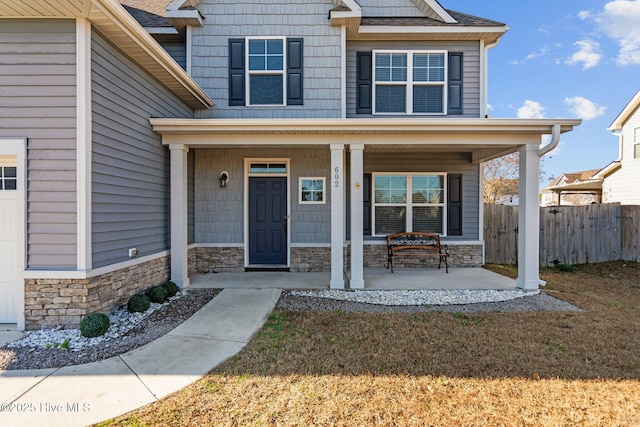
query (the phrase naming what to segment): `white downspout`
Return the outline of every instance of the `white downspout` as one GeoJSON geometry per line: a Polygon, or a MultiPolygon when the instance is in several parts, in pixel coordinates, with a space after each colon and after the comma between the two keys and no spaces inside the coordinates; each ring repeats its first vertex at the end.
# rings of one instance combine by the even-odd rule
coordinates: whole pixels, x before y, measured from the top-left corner
{"type": "Polygon", "coordinates": [[[551,141],[547,145],[543,147],[538,150],[538,157],[542,157],[557,147],[560,141],[560,137],[561,127],[558,123],[552,126],[552,137],[551,141]]]}

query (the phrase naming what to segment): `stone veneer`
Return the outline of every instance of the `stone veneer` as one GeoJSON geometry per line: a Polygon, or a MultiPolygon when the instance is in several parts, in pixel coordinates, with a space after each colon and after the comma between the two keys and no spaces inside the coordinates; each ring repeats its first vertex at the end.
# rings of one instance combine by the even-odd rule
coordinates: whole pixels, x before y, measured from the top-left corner
{"type": "Polygon", "coordinates": [[[195,250],[195,263],[197,273],[232,272],[239,272],[244,271],[244,247],[197,247],[195,250]]]}
{"type": "Polygon", "coordinates": [[[331,268],[331,248],[327,247],[291,247],[291,254],[290,271],[295,272],[328,272],[331,268]]]}
{"type": "Polygon", "coordinates": [[[69,328],[78,326],[83,317],[94,312],[110,313],[124,305],[132,295],[169,280],[170,274],[169,256],[160,258],[86,279],[25,279],[25,318],[26,328],[31,330],[40,328],[61,326],[69,328]]]}
{"type": "MultiPolygon", "coordinates": [[[[482,245],[464,244],[448,244],[448,263],[449,267],[478,267],[482,265],[482,245]]],[[[385,268],[387,261],[387,249],[386,244],[374,245],[364,245],[364,267],[375,268],[385,268]]],[[[418,267],[422,266],[437,267],[438,263],[438,257],[394,257],[394,267],[418,267]]]]}

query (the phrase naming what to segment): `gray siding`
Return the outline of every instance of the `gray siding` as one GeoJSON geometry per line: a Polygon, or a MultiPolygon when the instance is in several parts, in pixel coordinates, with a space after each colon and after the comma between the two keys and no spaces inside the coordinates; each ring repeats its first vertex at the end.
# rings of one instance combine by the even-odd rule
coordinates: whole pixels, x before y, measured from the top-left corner
{"type": "Polygon", "coordinates": [[[195,157],[195,190],[196,194],[195,211],[195,230],[197,243],[240,244],[244,242],[244,158],[290,158],[290,187],[291,195],[289,201],[291,216],[290,224],[291,244],[302,243],[311,244],[330,243],[330,194],[325,205],[299,205],[298,200],[298,177],[324,177],[328,179],[328,172],[330,168],[330,149],[326,147],[314,149],[197,149],[195,157]],[[219,174],[224,170],[229,171],[230,178],[226,188],[219,188],[218,183],[219,174]]]}
{"type": "Polygon", "coordinates": [[[27,267],[32,268],[76,268],[77,253],[76,194],[76,151],[75,20],[6,20],[0,19],[0,107],[0,137],[28,137],[28,194],[27,207],[28,233],[27,237],[28,251],[27,267]]]}
{"type": "Polygon", "coordinates": [[[358,0],[358,4],[362,7],[363,16],[368,17],[424,17],[425,15],[415,4],[412,0],[395,0],[391,1],[387,0],[358,0]]]}
{"type": "Polygon", "coordinates": [[[184,43],[180,43],[178,42],[174,43],[162,42],[161,45],[178,64],[184,69],[186,69],[186,47],[184,43]]]}
{"type": "Polygon", "coordinates": [[[447,237],[447,241],[460,240],[479,240],[479,166],[471,164],[463,154],[413,153],[367,153],[364,158],[364,173],[383,172],[445,172],[449,174],[463,174],[463,236],[447,237]]]}
{"type": "Polygon", "coordinates": [[[92,166],[93,184],[92,219],[93,223],[93,266],[97,267],[128,259],[128,248],[137,248],[140,256],[168,249],[168,216],[169,190],[168,149],[161,145],[161,137],[152,131],[149,122],[149,117],[169,117],[192,118],[192,111],[164,87],[136,65],[94,30],[92,48],[93,160],[92,166]]]}
{"type": "Polygon", "coordinates": [[[367,117],[367,115],[356,114],[356,88],[357,82],[356,57],[358,51],[371,51],[375,49],[398,49],[446,50],[452,52],[463,52],[463,116],[458,115],[454,117],[479,117],[480,113],[480,47],[479,42],[422,42],[418,41],[404,42],[380,41],[368,41],[364,42],[348,42],[347,49],[347,117],[367,117]]]}
{"type": "Polygon", "coordinates": [[[197,8],[205,17],[203,28],[193,28],[192,47],[192,76],[216,102],[216,107],[210,110],[197,112],[197,118],[293,118],[302,117],[325,118],[339,118],[341,113],[340,90],[340,29],[331,27],[328,18],[328,12],[335,6],[331,0],[296,0],[284,3],[277,0],[204,0],[197,8]],[[228,100],[228,39],[250,36],[304,37],[304,105],[298,106],[268,107],[230,107],[228,100]]]}

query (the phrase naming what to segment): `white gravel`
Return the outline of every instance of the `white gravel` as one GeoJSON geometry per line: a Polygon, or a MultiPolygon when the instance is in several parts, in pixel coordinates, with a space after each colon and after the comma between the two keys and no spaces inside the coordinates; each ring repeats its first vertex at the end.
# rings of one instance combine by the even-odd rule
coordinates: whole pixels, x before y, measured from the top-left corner
{"type": "Polygon", "coordinates": [[[150,308],[143,313],[133,313],[129,312],[126,306],[122,307],[109,316],[110,322],[109,328],[105,334],[99,337],[91,338],[87,338],[82,336],[79,329],[64,329],[60,328],[50,329],[44,329],[27,332],[25,336],[19,340],[10,343],[5,347],[10,348],[17,348],[26,347],[36,349],[61,348],[67,347],[70,350],[75,352],[99,345],[118,338],[124,335],[134,327],[140,323],[155,311],[167,304],[181,297],[187,293],[184,291],[178,293],[162,304],[155,303],[151,303],[150,308]]]}
{"type": "Polygon", "coordinates": [[[471,304],[509,301],[515,299],[540,294],[539,290],[532,291],[516,290],[400,290],[396,291],[380,290],[354,290],[350,291],[336,290],[323,290],[319,291],[291,291],[291,295],[297,296],[322,298],[379,305],[396,306],[409,305],[413,306],[424,305],[452,305],[471,304]]]}

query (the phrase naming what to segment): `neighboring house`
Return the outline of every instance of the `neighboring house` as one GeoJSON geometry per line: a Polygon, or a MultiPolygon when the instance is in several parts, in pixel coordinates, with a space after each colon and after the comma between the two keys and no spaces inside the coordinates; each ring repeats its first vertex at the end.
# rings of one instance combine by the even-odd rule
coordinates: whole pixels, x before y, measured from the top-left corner
{"type": "Polygon", "coordinates": [[[364,267],[385,265],[384,235],[400,230],[437,232],[449,247],[451,266],[481,265],[484,253],[480,163],[511,152],[520,151],[520,234],[518,287],[538,288],[538,187],[540,158],[549,148],[540,149],[541,134],[553,134],[553,143],[581,121],[565,119],[486,119],[488,52],[508,30],[505,24],[445,9],[435,0],[297,0],[293,1],[177,0],[150,7],[163,2],[116,0],[15,0],[0,3],[0,162],[2,169],[0,243],[4,261],[0,266],[0,322],[15,322],[22,328],[77,324],[83,315],[122,304],[131,295],[170,278],[183,288],[193,273],[275,268],[296,271],[330,271],[330,288],[365,288],[364,267]]]}
{"type": "Polygon", "coordinates": [[[604,181],[602,191],[604,203],[616,202],[625,205],[640,205],[640,192],[638,186],[640,182],[640,92],[639,90],[613,122],[608,129],[619,136],[619,158],[605,169],[602,173],[604,181]]]}
{"type": "Polygon", "coordinates": [[[541,192],[541,206],[580,205],[586,205],[596,203],[600,203],[601,199],[603,178],[600,177],[600,169],[596,169],[578,172],[565,173],[555,179],[546,187],[541,192]]]}

